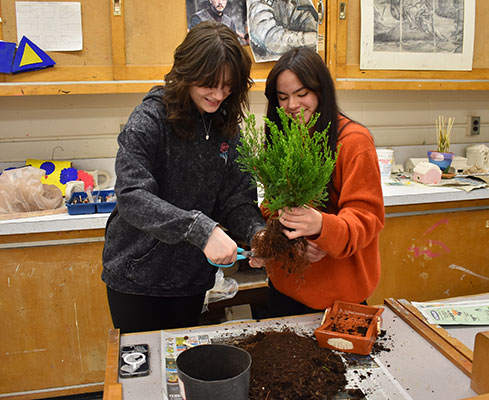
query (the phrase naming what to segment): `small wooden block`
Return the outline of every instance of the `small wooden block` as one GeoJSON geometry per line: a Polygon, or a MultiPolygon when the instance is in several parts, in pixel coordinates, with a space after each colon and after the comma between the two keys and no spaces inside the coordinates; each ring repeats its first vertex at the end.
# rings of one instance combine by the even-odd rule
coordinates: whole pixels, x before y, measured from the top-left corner
{"type": "Polygon", "coordinates": [[[489,393],[489,331],[481,332],[476,335],[473,356],[472,370],[471,383],[471,387],[476,393],[480,394],[489,393]]]}
{"type": "Polygon", "coordinates": [[[120,329],[109,329],[106,364],[103,400],[122,400],[122,385],[118,382],[119,360],[120,338],[120,329]]]}

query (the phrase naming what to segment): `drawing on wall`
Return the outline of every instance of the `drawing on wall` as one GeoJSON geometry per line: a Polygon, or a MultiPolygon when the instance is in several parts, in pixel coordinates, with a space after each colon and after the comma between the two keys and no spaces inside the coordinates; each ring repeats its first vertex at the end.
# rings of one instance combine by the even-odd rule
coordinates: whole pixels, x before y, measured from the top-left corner
{"type": "Polygon", "coordinates": [[[81,2],[50,2],[28,1],[15,1],[17,33],[18,42],[24,36],[28,37],[45,51],[79,51],[83,49],[81,6],[81,2]]]}
{"type": "Polygon", "coordinates": [[[360,69],[438,70],[471,70],[472,66],[474,39],[475,17],[475,0],[361,0],[361,42],[360,69]]]}
{"type": "Polygon", "coordinates": [[[247,28],[246,13],[246,0],[186,0],[187,28],[189,30],[199,23],[208,20],[213,19],[226,25],[236,32],[242,45],[248,45],[249,41],[247,28]]]}
{"type": "Polygon", "coordinates": [[[292,48],[303,47],[308,47],[317,51],[318,29],[318,14],[311,0],[247,0],[247,14],[250,38],[250,46],[256,62],[277,61],[283,53],[292,48]]]}

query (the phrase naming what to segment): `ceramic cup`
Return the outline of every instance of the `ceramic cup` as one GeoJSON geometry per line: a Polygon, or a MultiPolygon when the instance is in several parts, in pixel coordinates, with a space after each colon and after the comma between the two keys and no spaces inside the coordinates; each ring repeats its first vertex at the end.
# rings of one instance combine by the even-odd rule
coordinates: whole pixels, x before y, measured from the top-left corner
{"type": "Polygon", "coordinates": [[[89,171],[85,171],[93,177],[94,181],[94,190],[106,189],[106,188],[110,187],[111,181],[111,177],[110,173],[104,170],[93,170],[89,171]]]}
{"type": "Polygon", "coordinates": [[[65,199],[68,201],[71,197],[73,193],[78,192],[84,192],[85,189],[83,181],[68,181],[66,184],[65,195],[65,199]]]}

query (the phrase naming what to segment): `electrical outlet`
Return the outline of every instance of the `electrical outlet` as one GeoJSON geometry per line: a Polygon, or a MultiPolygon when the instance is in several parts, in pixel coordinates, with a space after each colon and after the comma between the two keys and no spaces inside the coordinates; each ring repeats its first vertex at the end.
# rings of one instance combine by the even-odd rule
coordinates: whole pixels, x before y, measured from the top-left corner
{"type": "Polygon", "coordinates": [[[480,116],[468,116],[467,119],[467,124],[466,135],[469,136],[473,136],[480,135],[480,116]]]}

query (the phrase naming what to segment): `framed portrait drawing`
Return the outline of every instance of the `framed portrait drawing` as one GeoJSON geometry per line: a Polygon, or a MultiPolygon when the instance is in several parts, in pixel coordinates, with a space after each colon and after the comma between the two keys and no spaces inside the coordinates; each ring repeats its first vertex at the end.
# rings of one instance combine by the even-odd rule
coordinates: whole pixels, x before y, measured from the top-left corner
{"type": "Polygon", "coordinates": [[[475,0],[361,0],[361,40],[360,69],[433,70],[471,70],[473,57],[475,21],[475,0]]]}

